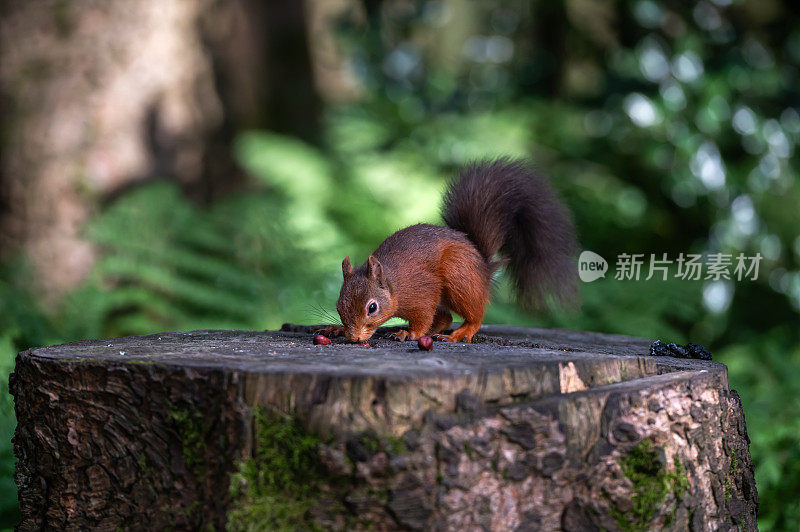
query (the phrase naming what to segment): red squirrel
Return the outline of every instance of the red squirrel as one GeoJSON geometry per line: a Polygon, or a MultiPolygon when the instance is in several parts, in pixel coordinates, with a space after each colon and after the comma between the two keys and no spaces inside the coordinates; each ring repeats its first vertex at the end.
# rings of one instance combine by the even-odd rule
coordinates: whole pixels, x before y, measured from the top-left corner
{"type": "Polygon", "coordinates": [[[417,224],[398,231],[381,243],[364,264],[353,270],[348,256],[342,262],[343,281],[337,307],[343,325],[330,326],[319,332],[332,336],[344,335],[349,342],[366,342],[383,323],[395,316],[408,320],[408,328],[393,334],[397,340],[415,340],[424,335],[451,342],[470,342],[482,323],[486,305],[489,301],[492,274],[504,265],[514,280],[518,302],[531,309],[541,307],[548,293],[566,305],[577,300],[577,269],[573,259],[578,246],[570,215],[545,177],[531,171],[524,162],[500,159],[474,163],[462,168],[449,184],[443,199],[442,214],[446,226],[417,224]],[[437,334],[452,325],[451,311],[463,317],[464,323],[449,335],[437,334]]]}

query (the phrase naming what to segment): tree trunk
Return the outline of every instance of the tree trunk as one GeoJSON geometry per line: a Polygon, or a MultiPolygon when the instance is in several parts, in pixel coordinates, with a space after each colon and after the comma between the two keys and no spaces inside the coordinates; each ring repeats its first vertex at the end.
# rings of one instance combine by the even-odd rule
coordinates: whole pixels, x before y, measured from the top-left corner
{"type": "Polygon", "coordinates": [[[370,348],[350,345],[312,346],[310,328],[286,325],[281,332],[202,331],[82,342],[20,353],[11,383],[18,419],[15,448],[23,531],[44,528],[186,528],[277,529],[281,527],[339,529],[643,530],[662,527],[674,530],[756,529],[757,496],[741,404],[735,391],[728,390],[726,366],[712,362],[648,356],[648,340],[592,333],[486,326],[472,345],[435,343],[433,352],[420,351],[414,343],[394,343],[381,332],[370,348]]]}
{"type": "Polygon", "coordinates": [[[233,162],[230,144],[235,133],[244,128],[270,128],[283,132],[304,134],[307,139],[318,132],[319,97],[314,92],[304,30],[302,2],[267,3],[233,0],[101,0],[70,2],[47,0],[18,0],[1,3],[0,14],[0,119],[3,125],[0,150],[0,260],[20,251],[32,262],[39,288],[47,300],[54,301],[84,278],[93,263],[95,250],[82,236],[86,222],[101,204],[131,186],[155,178],[177,179],[190,196],[203,204],[240,185],[244,177],[233,162]]]}

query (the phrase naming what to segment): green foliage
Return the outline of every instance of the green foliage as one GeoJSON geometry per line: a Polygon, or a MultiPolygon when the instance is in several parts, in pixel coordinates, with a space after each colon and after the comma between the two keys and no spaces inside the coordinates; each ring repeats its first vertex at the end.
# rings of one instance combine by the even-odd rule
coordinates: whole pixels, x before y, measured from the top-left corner
{"type": "Polygon", "coordinates": [[[164,182],[143,187],[125,196],[95,220],[89,229],[89,237],[105,251],[84,286],[68,296],[56,325],[60,336],[66,339],[148,333],[159,330],[181,330],[203,328],[266,328],[293,319],[300,321],[308,320],[309,310],[323,285],[308,286],[300,280],[327,275],[333,283],[335,261],[322,272],[308,248],[292,245],[300,240],[295,229],[287,226],[286,209],[277,195],[264,192],[235,195],[207,210],[200,210],[183,197],[175,185],[164,182]]]}
{"type": "Polygon", "coordinates": [[[255,408],[254,413],[255,433],[256,437],[254,457],[239,464],[238,472],[231,476],[230,496],[237,502],[228,514],[228,530],[242,531],[315,529],[306,516],[318,494],[321,471],[317,454],[318,440],[303,429],[294,418],[268,414],[261,408],[255,408]]]}
{"type": "Polygon", "coordinates": [[[759,494],[759,528],[767,530],[800,530],[800,501],[790,494],[800,493],[800,418],[797,414],[800,409],[800,347],[792,342],[793,332],[777,329],[750,342],[731,345],[720,352],[718,360],[728,365],[730,379],[739,391],[745,409],[748,432],[751,440],[750,450],[756,466],[756,483],[759,494]]]}
{"type": "Polygon", "coordinates": [[[51,338],[48,334],[48,324],[42,312],[24,286],[27,277],[23,268],[18,264],[0,264],[0,527],[10,527],[18,522],[20,514],[17,499],[17,490],[13,480],[14,469],[16,461],[11,441],[16,425],[13,402],[8,389],[9,375],[13,370],[16,353],[23,347],[46,344],[51,338]]]}
{"type": "Polygon", "coordinates": [[[619,462],[623,472],[633,485],[631,500],[633,506],[631,512],[615,511],[615,518],[620,528],[627,531],[644,531],[652,529],[651,522],[669,494],[673,494],[678,501],[688,488],[688,478],[679,460],[675,457],[673,462],[674,470],[668,470],[660,459],[658,450],[654,446],[652,440],[646,439],[630,450],[619,462]]]}

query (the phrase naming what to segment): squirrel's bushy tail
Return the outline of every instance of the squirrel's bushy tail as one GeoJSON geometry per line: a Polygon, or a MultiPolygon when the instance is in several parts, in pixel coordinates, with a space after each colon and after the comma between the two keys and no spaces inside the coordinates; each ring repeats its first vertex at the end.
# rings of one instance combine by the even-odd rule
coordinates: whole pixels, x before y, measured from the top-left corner
{"type": "Polygon", "coordinates": [[[564,307],[577,303],[577,265],[574,261],[577,245],[574,228],[569,213],[545,177],[534,172],[523,162],[500,159],[474,163],[463,168],[450,183],[443,199],[442,216],[447,226],[465,233],[489,263],[493,263],[496,253],[505,256],[507,267],[516,285],[518,301],[529,309],[543,308],[548,294],[564,307]]]}

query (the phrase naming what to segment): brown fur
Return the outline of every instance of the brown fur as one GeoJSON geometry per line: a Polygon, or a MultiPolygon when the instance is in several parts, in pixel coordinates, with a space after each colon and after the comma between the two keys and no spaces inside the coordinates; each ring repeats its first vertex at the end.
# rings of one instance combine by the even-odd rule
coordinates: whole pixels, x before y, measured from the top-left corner
{"type": "Polygon", "coordinates": [[[447,342],[470,341],[482,324],[486,304],[489,300],[492,273],[502,262],[493,260],[497,252],[506,253],[511,273],[515,276],[521,301],[530,304],[532,295],[541,295],[541,289],[559,289],[570,299],[577,270],[571,263],[571,254],[576,246],[570,219],[544,178],[528,172],[521,163],[498,161],[467,166],[451,184],[444,201],[444,218],[449,227],[420,224],[403,229],[388,237],[359,268],[353,269],[347,256],[343,262],[343,282],[337,306],[343,325],[329,327],[324,331],[334,335],[343,334],[351,341],[366,341],[382,323],[395,315],[409,321],[408,330],[397,333],[398,340],[415,339],[426,334],[435,334],[447,328],[452,322],[451,311],[463,316],[465,322],[450,335],[436,335],[447,342]],[[378,308],[372,313],[368,312],[372,302],[378,308]],[[544,283],[544,288],[530,285],[538,282],[544,283]]]}

